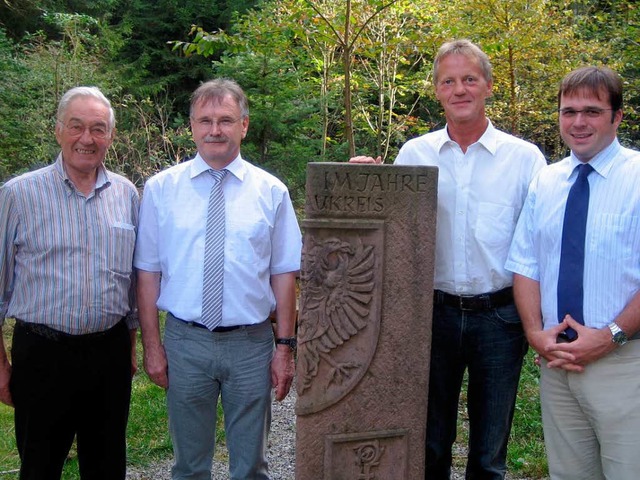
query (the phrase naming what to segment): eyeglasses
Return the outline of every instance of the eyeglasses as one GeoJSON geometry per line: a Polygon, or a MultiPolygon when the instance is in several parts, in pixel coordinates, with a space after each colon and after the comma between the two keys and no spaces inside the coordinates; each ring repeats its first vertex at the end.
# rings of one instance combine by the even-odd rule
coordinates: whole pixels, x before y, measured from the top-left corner
{"type": "Polygon", "coordinates": [[[222,130],[229,129],[238,122],[242,118],[228,118],[226,117],[219,120],[215,120],[210,118],[202,118],[195,120],[195,124],[200,128],[206,130],[210,130],[215,124],[222,130]]]}
{"type": "Polygon", "coordinates": [[[587,118],[591,118],[593,119],[598,118],[606,111],[610,111],[614,110],[610,108],[606,109],[595,107],[588,107],[581,110],[577,110],[572,108],[562,108],[558,110],[560,114],[563,118],[571,119],[575,118],[578,114],[583,113],[587,118]]]}
{"type": "Polygon", "coordinates": [[[81,137],[88,128],[90,135],[95,139],[104,139],[108,137],[111,133],[109,129],[104,125],[94,125],[88,127],[81,123],[72,122],[65,124],[62,122],[58,122],[63,125],[66,130],[71,137],[81,137]]]}

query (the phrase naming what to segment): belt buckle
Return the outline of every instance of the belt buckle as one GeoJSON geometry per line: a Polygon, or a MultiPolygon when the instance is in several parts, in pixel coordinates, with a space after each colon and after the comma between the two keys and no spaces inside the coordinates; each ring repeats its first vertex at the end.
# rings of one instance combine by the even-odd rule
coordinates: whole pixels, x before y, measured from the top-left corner
{"type": "Polygon", "coordinates": [[[474,309],[470,307],[465,307],[464,304],[465,300],[469,300],[475,297],[473,296],[475,295],[460,295],[459,298],[459,310],[468,312],[470,311],[474,311],[474,309]]]}

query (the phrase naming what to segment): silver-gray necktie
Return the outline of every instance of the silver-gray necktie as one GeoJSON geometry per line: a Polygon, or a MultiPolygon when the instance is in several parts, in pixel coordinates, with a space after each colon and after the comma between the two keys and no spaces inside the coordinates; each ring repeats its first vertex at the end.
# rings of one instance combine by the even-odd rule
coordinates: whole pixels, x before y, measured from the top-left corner
{"type": "Polygon", "coordinates": [[[215,179],[210,194],[208,208],[206,229],[203,280],[202,314],[201,321],[210,331],[219,326],[222,320],[222,302],[224,275],[225,214],[225,205],[222,187],[222,182],[229,170],[215,170],[211,169],[207,172],[215,179]]]}

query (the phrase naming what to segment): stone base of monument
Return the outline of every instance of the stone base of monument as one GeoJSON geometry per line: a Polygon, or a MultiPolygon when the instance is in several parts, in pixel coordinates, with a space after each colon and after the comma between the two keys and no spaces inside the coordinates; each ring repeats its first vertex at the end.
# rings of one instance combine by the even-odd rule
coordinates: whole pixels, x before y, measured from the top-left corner
{"type": "Polygon", "coordinates": [[[431,167],[313,163],[308,166],[298,339],[297,386],[296,480],[392,480],[424,478],[424,456],[433,291],[434,252],[436,221],[437,168],[431,167]]]}

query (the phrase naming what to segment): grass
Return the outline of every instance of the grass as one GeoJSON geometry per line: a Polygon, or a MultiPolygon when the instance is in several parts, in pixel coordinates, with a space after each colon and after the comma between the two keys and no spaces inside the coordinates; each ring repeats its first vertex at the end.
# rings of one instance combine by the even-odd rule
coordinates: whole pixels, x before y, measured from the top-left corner
{"type": "MultiPolygon", "coordinates": [[[[151,383],[142,371],[142,354],[140,342],[138,342],[138,359],[140,369],[134,378],[128,430],[128,463],[135,467],[142,467],[172,457],[172,450],[168,430],[165,397],[164,391],[151,383]]],[[[544,448],[538,391],[539,368],[533,364],[533,354],[531,350],[525,359],[519,387],[519,391],[508,453],[508,463],[509,471],[513,476],[539,479],[547,477],[547,466],[544,448]]],[[[19,459],[16,451],[13,423],[13,409],[0,403],[0,480],[18,480],[19,459]]],[[[459,410],[459,427],[456,450],[461,452],[465,451],[468,437],[468,418],[465,405],[466,398],[462,394],[459,410]]],[[[62,476],[65,480],[79,480],[76,450],[72,448],[62,476]]],[[[11,343],[12,321],[8,319],[3,330],[5,346],[9,347],[11,343]]],[[[217,436],[220,443],[224,443],[224,432],[222,426],[222,413],[219,405],[217,436]]],[[[455,456],[454,461],[458,467],[464,468],[466,455],[462,454],[455,456]]]]}
{"type": "Polygon", "coordinates": [[[509,470],[531,478],[543,478],[548,476],[548,468],[543,439],[543,434],[539,393],[539,367],[534,364],[534,352],[530,349],[525,359],[520,380],[518,396],[508,451],[509,470]]]}

